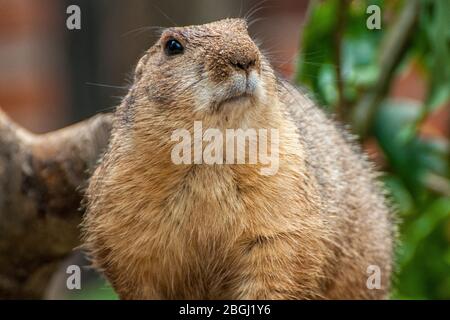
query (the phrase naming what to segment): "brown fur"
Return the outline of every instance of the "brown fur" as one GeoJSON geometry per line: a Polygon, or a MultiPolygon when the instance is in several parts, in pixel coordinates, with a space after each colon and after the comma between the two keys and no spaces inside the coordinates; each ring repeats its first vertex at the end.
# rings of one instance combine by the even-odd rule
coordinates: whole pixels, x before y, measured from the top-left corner
{"type": "Polygon", "coordinates": [[[276,78],[268,62],[248,35],[245,22],[238,19],[228,19],[204,25],[168,29],[137,65],[134,84],[116,113],[114,128],[109,150],[92,177],[87,194],[88,210],[83,224],[86,246],[92,257],[95,266],[102,270],[122,299],[247,299],[384,298],[389,290],[392,259],[392,225],[385,202],[371,167],[342,131],[307,98],[291,86],[276,78]],[[208,165],[204,164],[174,165],[170,157],[173,144],[169,137],[175,129],[184,128],[192,131],[194,120],[203,121],[203,127],[226,128],[278,128],[280,133],[280,162],[277,174],[270,176],[260,175],[260,165],[208,165]],[[238,104],[224,105],[220,102],[232,96],[230,78],[236,72],[235,63],[251,62],[262,83],[262,90],[243,105],[238,104]],[[381,268],[382,288],[370,290],[366,286],[368,265],[377,265],[381,268]],[[177,38],[185,47],[184,54],[167,57],[162,46],[168,38],[177,38]]]}

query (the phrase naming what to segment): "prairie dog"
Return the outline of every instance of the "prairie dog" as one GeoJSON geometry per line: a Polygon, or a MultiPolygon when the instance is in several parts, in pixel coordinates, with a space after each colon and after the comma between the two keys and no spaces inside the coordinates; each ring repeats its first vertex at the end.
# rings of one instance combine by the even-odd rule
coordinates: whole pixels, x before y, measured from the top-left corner
{"type": "Polygon", "coordinates": [[[203,25],[169,28],[138,62],[133,85],[116,112],[109,148],[92,177],[87,192],[87,210],[83,224],[85,244],[95,266],[102,271],[122,299],[375,299],[387,297],[392,267],[394,225],[385,198],[369,163],[344,131],[339,129],[313,102],[291,85],[276,77],[269,63],[249,36],[246,21],[239,19],[227,19],[203,25]],[[260,163],[222,164],[190,163],[175,164],[172,158],[173,149],[177,143],[170,138],[176,130],[185,129],[192,133],[195,121],[201,122],[204,128],[217,128],[221,133],[227,129],[274,128],[278,131],[278,166],[275,175],[262,175],[260,163]],[[378,286],[368,286],[369,276],[379,277],[378,286]]]}

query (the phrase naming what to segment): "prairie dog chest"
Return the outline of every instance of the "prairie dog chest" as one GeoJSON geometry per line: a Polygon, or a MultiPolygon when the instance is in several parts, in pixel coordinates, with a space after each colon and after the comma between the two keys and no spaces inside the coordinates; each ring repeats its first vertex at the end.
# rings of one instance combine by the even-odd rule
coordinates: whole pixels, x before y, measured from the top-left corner
{"type": "Polygon", "coordinates": [[[167,200],[167,212],[179,226],[182,233],[187,233],[186,235],[191,238],[185,240],[212,241],[220,239],[227,235],[231,237],[240,232],[236,228],[242,227],[242,221],[245,208],[239,186],[230,167],[222,165],[220,166],[200,165],[191,169],[191,170],[171,193],[167,200]]]}

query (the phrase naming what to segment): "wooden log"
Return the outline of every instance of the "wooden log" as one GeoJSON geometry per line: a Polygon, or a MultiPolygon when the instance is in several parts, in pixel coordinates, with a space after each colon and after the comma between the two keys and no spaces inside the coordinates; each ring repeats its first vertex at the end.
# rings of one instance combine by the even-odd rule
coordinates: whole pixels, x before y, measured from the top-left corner
{"type": "Polygon", "coordinates": [[[80,207],[84,187],[100,155],[107,145],[111,127],[111,115],[105,114],[98,115],[80,123],[47,134],[35,135],[18,126],[0,110],[0,299],[23,298],[42,298],[51,276],[60,262],[79,244],[79,225],[83,213],[80,207]]]}

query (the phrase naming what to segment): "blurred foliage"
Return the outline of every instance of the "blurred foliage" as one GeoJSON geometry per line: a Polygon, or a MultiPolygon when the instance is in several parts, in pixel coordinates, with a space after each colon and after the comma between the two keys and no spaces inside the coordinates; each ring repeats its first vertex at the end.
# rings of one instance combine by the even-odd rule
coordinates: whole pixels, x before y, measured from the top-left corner
{"type": "MultiPolygon", "coordinates": [[[[382,169],[385,173],[383,180],[395,206],[400,223],[396,263],[397,272],[394,281],[392,298],[433,299],[450,299],[450,200],[449,139],[443,135],[430,137],[421,133],[422,124],[439,108],[449,106],[450,92],[450,0],[421,0],[410,38],[402,53],[401,59],[393,72],[393,79],[412,66],[419,69],[426,85],[426,95],[422,102],[390,97],[384,92],[369,125],[370,130],[361,143],[375,141],[383,158],[382,169]]],[[[327,0],[312,2],[303,32],[296,80],[300,84],[309,88],[316,98],[327,110],[343,112],[340,118],[355,126],[347,115],[359,107],[359,101],[374,90],[383,66],[380,62],[385,40],[403,10],[415,1],[356,1],[327,0]],[[381,30],[369,30],[366,26],[366,21],[370,14],[366,13],[368,6],[376,4],[382,9],[381,30]],[[343,104],[343,110],[338,110],[339,103],[343,104]]]]}

